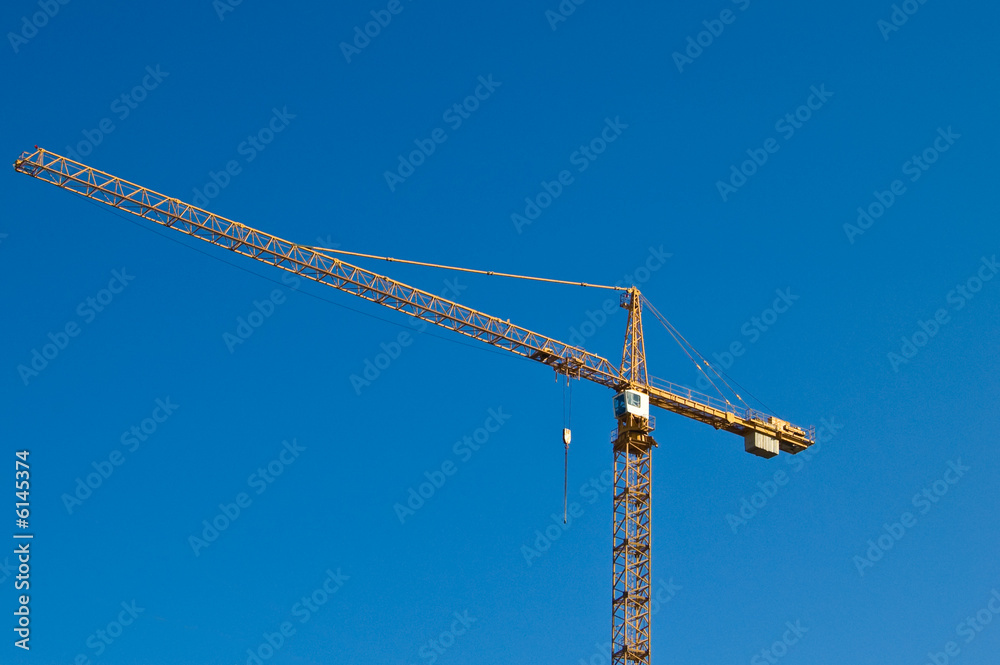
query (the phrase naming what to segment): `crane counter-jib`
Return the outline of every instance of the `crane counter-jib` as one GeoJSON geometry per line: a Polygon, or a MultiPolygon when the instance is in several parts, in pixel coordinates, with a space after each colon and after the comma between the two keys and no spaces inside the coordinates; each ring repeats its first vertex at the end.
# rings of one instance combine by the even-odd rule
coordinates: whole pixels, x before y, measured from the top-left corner
{"type": "Polygon", "coordinates": [[[688,396],[694,391],[676,386],[671,390],[666,390],[656,385],[657,379],[651,377],[652,384],[648,388],[650,404],[710,425],[718,429],[726,431],[745,437],[755,432],[763,435],[774,441],[783,451],[794,454],[813,444],[815,440],[814,428],[804,429],[776,419],[767,417],[747,409],[739,410],[731,405],[720,407],[707,404],[708,399],[699,400],[688,396]]]}

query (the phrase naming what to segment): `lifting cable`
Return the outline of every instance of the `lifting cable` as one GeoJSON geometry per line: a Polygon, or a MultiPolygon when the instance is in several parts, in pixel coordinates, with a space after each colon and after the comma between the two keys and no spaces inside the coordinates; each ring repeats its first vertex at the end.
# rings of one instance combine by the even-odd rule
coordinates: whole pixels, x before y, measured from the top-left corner
{"type": "Polygon", "coordinates": [[[457,267],[374,255],[329,248],[300,245],[306,249],[318,252],[341,254],[420,266],[486,275],[562,284],[622,291],[627,291],[627,287],[612,286],[572,281],[537,277],[457,267]]]}
{"type": "MultiPolygon", "coordinates": [[[[694,353],[718,378],[725,386],[746,408],[750,408],[748,404],[743,400],[739,393],[734,390],[725,380],[718,370],[684,338],[681,334],[648,300],[643,297],[643,300],[655,316],[674,338],[682,348],[690,348],[694,353]]],[[[723,401],[730,406],[735,406],[724,396],[722,392],[712,379],[690,355],[688,354],[696,366],[702,373],[719,394],[723,401]]]]}
{"type": "MultiPolygon", "coordinates": [[[[771,407],[764,403],[761,399],[757,397],[745,388],[734,379],[723,371],[720,374],[733,383],[738,387],[746,394],[747,394],[754,400],[764,407],[767,412],[774,414],[775,412],[771,407]]],[[[713,371],[718,371],[713,367],[712,367],[713,371]]],[[[740,401],[746,404],[741,398],[740,401]]],[[[747,405],[748,409],[749,405],[747,405]]]]}
{"type": "Polygon", "coordinates": [[[698,361],[691,354],[688,349],[694,353],[706,366],[715,371],[707,361],[676,329],[652,304],[649,300],[643,297],[643,301],[656,318],[664,327],[675,341],[681,348],[699,371],[703,374],[713,388],[718,392],[721,399],[731,406],[733,406],[698,361]]]}
{"type": "MultiPolygon", "coordinates": [[[[731,378],[718,370],[684,338],[676,328],[657,312],[656,316],[662,320],[669,329],[673,330],[677,335],[701,360],[716,376],[719,380],[728,390],[740,402],[748,409],[751,408],[736,390],[731,387],[725,378],[731,378]]],[[[709,375],[699,368],[713,387],[719,392],[720,396],[725,403],[730,406],[735,406],[722,393],[722,392],[709,375]]]]}
{"type": "MultiPolygon", "coordinates": [[[[768,411],[774,413],[772,409],[761,400],[723,371],[721,372],[708,362],[680,333],[672,324],[656,310],[655,306],[643,296],[643,300],[655,316],[681,346],[681,340],[688,346],[735,396],[742,403],[749,409],[749,405],[729,384],[726,379],[733,383],[754,400],[760,404],[768,411]]],[[[698,368],[727,404],[732,405],[722,394],[719,388],[711,378],[689,354],[687,354],[698,368]]]]}
{"type": "Polygon", "coordinates": [[[572,399],[572,385],[570,381],[570,377],[567,373],[565,376],[565,382],[563,386],[563,422],[564,426],[563,431],[564,455],[564,525],[567,521],[568,481],[568,453],[571,440],[571,421],[572,399]]]}

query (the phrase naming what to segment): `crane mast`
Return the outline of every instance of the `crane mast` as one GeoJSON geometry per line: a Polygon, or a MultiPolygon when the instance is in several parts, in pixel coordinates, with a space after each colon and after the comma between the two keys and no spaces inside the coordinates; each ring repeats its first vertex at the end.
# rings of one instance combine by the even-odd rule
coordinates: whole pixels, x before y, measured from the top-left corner
{"type": "Polygon", "coordinates": [[[629,311],[621,367],[595,354],[345,262],[318,249],[293,243],[37,147],[33,152],[24,152],[14,163],[15,170],[80,195],[267,264],[326,285],[552,367],[557,373],[594,382],[617,391],[613,403],[618,426],[612,436],[614,456],[613,537],[612,662],[617,665],[650,663],[651,448],[657,445],[651,435],[655,424],[648,407],[653,405],[743,437],[746,451],[768,459],[782,451],[794,454],[815,443],[815,428],[804,429],[749,408],[740,408],[730,403],[648,375],[642,324],[642,296],[635,286],[623,291],[620,305],[629,311]]]}
{"type": "Polygon", "coordinates": [[[622,295],[622,306],[629,309],[622,363],[623,376],[627,386],[616,406],[617,429],[614,441],[613,547],[612,664],[649,663],[650,645],[651,467],[651,448],[656,445],[650,434],[653,428],[648,412],[648,402],[643,407],[643,397],[648,391],[640,297],[637,289],[631,289],[622,295]],[[629,399],[637,396],[639,404],[629,408],[629,399]]]}

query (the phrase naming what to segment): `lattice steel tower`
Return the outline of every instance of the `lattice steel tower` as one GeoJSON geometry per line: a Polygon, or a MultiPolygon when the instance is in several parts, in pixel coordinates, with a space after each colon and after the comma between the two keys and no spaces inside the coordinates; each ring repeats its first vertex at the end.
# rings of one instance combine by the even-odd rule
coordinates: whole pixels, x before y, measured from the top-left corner
{"type": "Polygon", "coordinates": [[[648,384],[641,316],[641,303],[637,290],[632,289],[622,294],[622,307],[629,309],[621,372],[628,381],[615,399],[615,413],[619,423],[613,441],[614,452],[613,539],[613,627],[612,660],[613,664],[649,663],[650,650],[651,450],[656,444],[650,434],[653,428],[648,412],[648,384]]]}

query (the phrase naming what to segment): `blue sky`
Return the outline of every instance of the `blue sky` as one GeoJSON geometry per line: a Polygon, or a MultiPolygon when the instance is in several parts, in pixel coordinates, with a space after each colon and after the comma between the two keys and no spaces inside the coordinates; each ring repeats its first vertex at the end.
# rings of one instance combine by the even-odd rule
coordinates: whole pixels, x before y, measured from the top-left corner
{"type": "MultiPolygon", "coordinates": [[[[596,283],[633,282],[699,349],[783,418],[822,427],[822,443],[807,454],[764,460],[745,454],[740,439],[671,414],[658,412],[653,486],[654,663],[991,663],[1000,646],[996,502],[1000,291],[996,197],[997,7],[975,2],[798,3],[748,0],[619,6],[599,0],[446,6],[414,0],[275,6],[254,2],[98,3],[15,0],[3,8],[4,150],[10,161],[35,144],[285,238],[378,255],[596,283]]],[[[574,385],[569,500],[577,516],[537,558],[524,556],[562,513],[562,391],[549,369],[439,331],[419,331],[406,317],[331,289],[285,281],[281,273],[98,206],[9,170],[1,182],[7,211],[0,223],[0,277],[3,283],[3,448],[12,514],[15,451],[31,451],[30,653],[7,630],[4,663],[350,663],[609,662],[612,392],[595,385],[574,385]],[[239,344],[230,337],[250,317],[261,324],[239,344]],[[363,385],[366,362],[384,366],[363,385]]],[[[371,261],[360,264],[562,340],[583,329],[588,350],[619,360],[624,311],[593,327],[609,292],[450,273],[371,261]]],[[[646,317],[649,372],[694,387],[699,376],[662,328],[646,317]]],[[[0,607],[18,609],[13,537],[0,560],[0,607]]]]}

